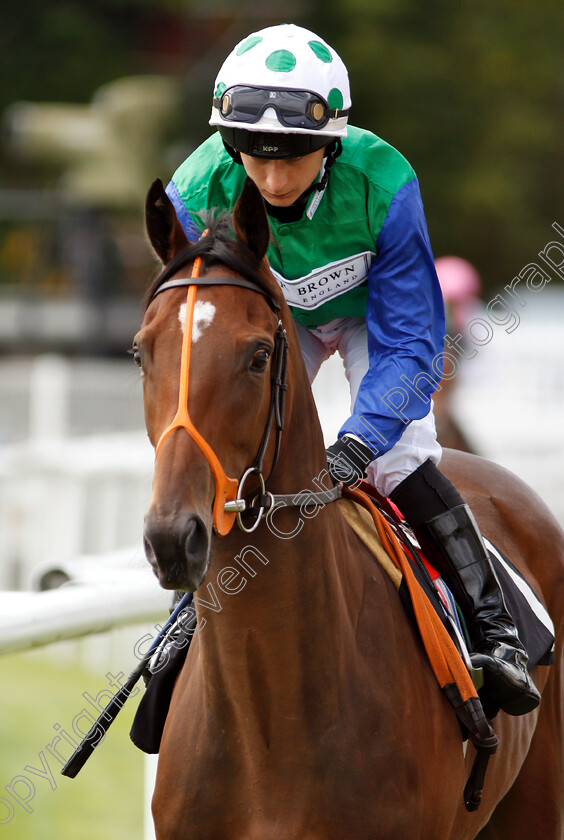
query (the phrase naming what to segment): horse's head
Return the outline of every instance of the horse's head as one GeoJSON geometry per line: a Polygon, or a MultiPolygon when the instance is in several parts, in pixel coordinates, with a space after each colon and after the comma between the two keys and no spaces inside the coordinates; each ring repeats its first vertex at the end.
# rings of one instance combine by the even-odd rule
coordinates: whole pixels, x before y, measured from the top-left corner
{"type": "MultiPolygon", "coordinates": [[[[212,530],[225,535],[233,523],[235,513],[225,511],[225,503],[234,501],[240,479],[251,465],[270,470],[275,459],[277,416],[280,412],[281,394],[271,382],[285,340],[278,313],[284,301],[264,259],[270,236],[263,200],[252,182],[248,180],[233,212],[233,233],[229,219],[211,221],[208,233],[196,243],[188,243],[160,180],[149,191],[146,208],[146,221],[149,238],[165,268],[148,293],[148,304],[140,331],[134,338],[133,353],[142,375],[147,433],[156,451],[152,501],[145,520],[144,537],[147,557],[164,588],[194,590],[202,581],[209,567],[212,530]]],[[[257,484],[253,473],[247,489],[257,484]]]]}

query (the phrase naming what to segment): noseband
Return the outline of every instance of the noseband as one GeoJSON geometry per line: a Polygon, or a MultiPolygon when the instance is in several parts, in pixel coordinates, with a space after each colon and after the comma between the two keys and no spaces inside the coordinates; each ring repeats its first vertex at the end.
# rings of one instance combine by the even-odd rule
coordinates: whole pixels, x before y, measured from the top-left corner
{"type": "Polygon", "coordinates": [[[156,446],[156,458],[165,439],[177,429],[182,428],[192,437],[207,459],[214,477],[216,490],[213,506],[213,527],[219,535],[226,535],[230,531],[236,518],[241,529],[250,533],[257,527],[265,511],[271,506],[265,488],[265,480],[262,475],[264,458],[274,424],[276,431],[274,454],[269,476],[271,475],[278,458],[284,422],[285,395],[287,388],[287,364],[288,344],[285,330],[280,319],[280,306],[277,301],[257,284],[243,278],[226,276],[200,276],[201,258],[197,257],[193,265],[191,277],[168,280],[159,285],[153,294],[151,301],[159,294],[172,288],[187,287],[186,313],[183,332],[178,408],[174,419],[163,432],[156,446]],[[270,406],[263,436],[253,463],[244,473],[240,480],[228,477],[214,451],[194,426],[188,413],[188,399],[190,356],[192,341],[193,315],[198,286],[209,286],[228,285],[249,289],[262,295],[278,319],[272,363],[270,406]],[[242,522],[240,514],[248,508],[243,495],[243,489],[246,481],[252,474],[258,478],[260,489],[260,502],[254,523],[249,527],[242,522]]]}

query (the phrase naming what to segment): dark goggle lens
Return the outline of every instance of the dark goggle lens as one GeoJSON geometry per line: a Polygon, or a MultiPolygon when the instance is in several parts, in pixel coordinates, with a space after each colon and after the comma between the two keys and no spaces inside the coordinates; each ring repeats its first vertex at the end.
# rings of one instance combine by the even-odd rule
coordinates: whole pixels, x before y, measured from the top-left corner
{"type": "Polygon", "coordinates": [[[267,108],[272,107],[276,112],[281,123],[287,127],[320,129],[326,125],[331,115],[327,105],[318,95],[305,91],[272,90],[237,86],[227,90],[219,101],[218,106],[224,119],[249,123],[257,123],[267,108]]]}

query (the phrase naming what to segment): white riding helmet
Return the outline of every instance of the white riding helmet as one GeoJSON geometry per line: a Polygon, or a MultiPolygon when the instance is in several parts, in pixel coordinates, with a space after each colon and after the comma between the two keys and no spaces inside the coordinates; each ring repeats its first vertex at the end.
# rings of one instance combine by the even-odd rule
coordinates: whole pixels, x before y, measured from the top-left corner
{"type": "Polygon", "coordinates": [[[236,150],[260,156],[276,156],[283,157],[304,154],[326,145],[333,139],[346,136],[348,115],[351,106],[350,89],[347,70],[339,55],[324,41],[312,32],[293,24],[284,24],[266,28],[250,35],[238,44],[224,62],[216,78],[210,124],[219,128],[224,140],[236,150]]]}

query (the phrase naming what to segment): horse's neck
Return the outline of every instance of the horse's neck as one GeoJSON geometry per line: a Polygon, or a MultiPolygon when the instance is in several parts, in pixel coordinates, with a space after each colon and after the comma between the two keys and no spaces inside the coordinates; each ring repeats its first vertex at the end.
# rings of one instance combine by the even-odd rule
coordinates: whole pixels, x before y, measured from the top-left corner
{"type": "MultiPolygon", "coordinates": [[[[327,684],[335,670],[345,673],[347,656],[355,642],[355,634],[365,599],[366,574],[357,557],[347,555],[350,545],[341,516],[332,503],[313,519],[305,520],[296,509],[292,526],[300,531],[288,539],[274,535],[264,522],[248,540],[230,541],[233,549],[214,562],[209,579],[195,597],[199,603],[200,624],[206,621],[199,634],[200,661],[205,684],[211,686],[209,700],[220,709],[235,698],[248,702],[259,685],[272,697],[273,708],[299,709],[308,694],[339,690],[327,684]],[[215,600],[215,613],[201,604],[204,597],[209,605],[215,600]],[[311,684],[312,667],[322,676],[311,684]]],[[[292,519],[278,520],[278,528],[289,531],[292,519]]]]}
{"type": "MultiPolygon", "coordinates": [[[[214,671],[222,681],[230,674],[244,682],[258,656],[266,673],[301,662],[306,669],[313,639],[321,652],[315,659],[333,663],[340,647],[339,632],[362,607],[366,567],[355,557],[347,557],[354,539],[333,502],[323,508],[308,506],[280,507],[251,534],[246,535],[234,530],[229,537],[215,540],[212,564],[204,585],[197,593],[201,617],[209,619],[199,639],[205,667],[214,671]],[[209,605],[216,598],[215,614],[201,607],[203,598],[209,605]]],[[[280,457],[268,489],[275,493],[297,493],[303,489],[317,490],[328,485],[323,441],[310,391],[307,386],[293,396],[291,416],[284,432],[280,457]]],[[[276,683],[276,674],[269,675],[276,683]]]]}

